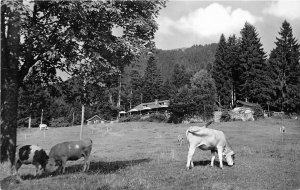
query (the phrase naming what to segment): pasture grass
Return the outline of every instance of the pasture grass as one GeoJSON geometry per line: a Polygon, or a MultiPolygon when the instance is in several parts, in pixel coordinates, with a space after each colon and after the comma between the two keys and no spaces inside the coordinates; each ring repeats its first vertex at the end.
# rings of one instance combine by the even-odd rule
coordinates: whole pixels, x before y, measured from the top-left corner
{"type": "MultiPolygon", "coordinates": [[[[173,124],[138,122],[107,124],[103,124],[84,126],[84,132],[83,137],[90,137],[93,141],[90,170],[85,173],[81,173],[83,160],[68,162],[65,174],[43,174],[34,178],[34,165],[24,165],[18,170],[22,179],[22,183],[9,185],[9,189],[94,189],[99,190],[122,189],[207,189],[211,190],[222,189],[228,190],[259,189],[300,189],[300,128],[299,121],[292,120],[265,119],[252,122],[238,122],[214,123],[208,127],[223,130],[236,155],[236,164],[232,167],[224,166],[223,170],[219,168],[219,163],[216,157],[215,167],[210,167],[210,152],[197,150],[193,158],[195,167],[187,172],[185,168],[188,148],[185,138],[182,147],[178,145],[177,138],[178,134],[185,136],[186,129],[192,125],[202,126],[204,123],[194,124],[173,124]],[[279,133],[279,128],[283,124],[287,130],[286,134],[279,133]]],[[[18,130],[18,144],[37,144],[49,151],[52,146],[59,142],[79,139],[80,126],[61,128],[51,128],[44,133],[38,129],[18,130]]]]}

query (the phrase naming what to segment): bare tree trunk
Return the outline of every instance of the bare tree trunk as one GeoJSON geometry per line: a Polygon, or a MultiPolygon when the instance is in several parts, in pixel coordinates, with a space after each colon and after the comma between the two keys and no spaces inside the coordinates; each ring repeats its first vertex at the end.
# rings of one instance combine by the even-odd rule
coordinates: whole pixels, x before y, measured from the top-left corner
{"type": "Polygon", "coordinates": [[[81,122],[80,135],[80,139],[81,141],[83,134],[82,136],[83,132],[84,119],[84,115],[85,109],[84,104],[82,104],[82,113],[81,122]]]}
{"type": "Polygon", "coordinates": [[[106,92],[107,92],[108,96],[108,102],[112,105],[114,105],[114,102],[112,93],[110,89],[108,88],[106,92]]]}
{"type": "Polygon", "coordinates": [[[119,81],[119,86],[118,95],[118,99],[117,108],[120,108],[121,106],[121,86],[122,88],[121,83],[121,76],[120,74],[119,81]]]}
{"type": "Polygon", "coordinates": [[[1,5],[1,60],[1,156],[0,162],[2,163],[8,161],[11,167],[14,165],[15,152],[16,148],[17,124],[18,93],[18,66],[20,35],[20,15],[16,8],[13,13],[6,5],[1,5]]]}

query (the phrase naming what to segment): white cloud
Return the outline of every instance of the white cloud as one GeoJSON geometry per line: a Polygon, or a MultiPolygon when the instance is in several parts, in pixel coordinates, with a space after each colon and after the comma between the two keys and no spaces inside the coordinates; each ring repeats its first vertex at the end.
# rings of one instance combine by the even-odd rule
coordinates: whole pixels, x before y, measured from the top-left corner
{"type": "Polygon", "coordinates": [[[249,12],[240,8],[233,10],[231,6],[225,7],[217,3],[213,3],[205,8],[200,8],[192,12],[187,15],[182,17],[175,21],[165,17],[158,20],[160,27],[158,31],[165,34],[169,33],[173,33],[177,31],[184,33],[195,35],[199,37],[210,37],[222,34],[220,33],[229,34],[236,33],[240,31],[244,25],[246,21],[253,24],[261,18],[256,17],[249,12]]]}
{"type": "Polygon", "coordinates": [[[282,17],[288,19],[300,19],[300,1],[282,0],[277,0],[279,1],[272,2],[271,5],[263,10],[263,13],[268,14],[279,17],[282,17]]]}

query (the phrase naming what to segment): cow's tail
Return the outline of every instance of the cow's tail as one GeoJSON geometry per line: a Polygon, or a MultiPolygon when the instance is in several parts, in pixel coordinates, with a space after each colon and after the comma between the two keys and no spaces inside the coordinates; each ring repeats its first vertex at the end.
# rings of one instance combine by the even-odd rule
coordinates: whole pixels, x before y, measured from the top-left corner
{"type": "Polygon", "coordinates": [[[186,131],[186,137],[187,141],[189,141],[188,137],[189,133],[194,134],[200,129],[196,130],[193,130],[190,128],[189,127],[186,131]]]}

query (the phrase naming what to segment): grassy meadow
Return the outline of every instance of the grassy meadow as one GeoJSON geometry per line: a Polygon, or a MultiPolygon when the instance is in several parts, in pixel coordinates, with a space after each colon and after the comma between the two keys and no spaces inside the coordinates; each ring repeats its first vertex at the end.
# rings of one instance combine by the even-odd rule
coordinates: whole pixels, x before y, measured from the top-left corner
{"type": "MultiPolygon", "coordinates": [[[[68,162],[65,174],[45,174],[35,177],[33,176],[35,168],[31,165],[23,165],[19,171],[22,179],[22,183],[10,185],[8,189],[30,189],[34,190],[59,189],[96,189],[100,190],[119,189],[221,189],[227,190],[232,189],[238,190],[251,189],[256,190],[263,189],[282,190],[286,189],[300,190],[300,120],[294,120],[264,119],[252,122],[236,122],[214,123],[208,127],[223,130],[236,155],[235,165],[231,168],[225,165],[223,170],[219,168],[219,163],[216,157],[214,168],[210,166],[210,151],[203,151],[197,150],[193,158],[195,167],[187,172],[185,168],[188,148],[185,137],[182,146],[177,145],[177,135],[185,136],[185,132],[188,127],[194,125],[202,126],[204,123],[192,124],[174,124],[139,122],[125,123],[103,124],[84,126],[84,132],[83,137],[89,137],[94,141],[91,157],[90,171],[81,173],[83,160],[68,162]],[[287,130],[285,134],[279,133],[279,128],[283,124],[287,130]]],[[[79,139],[80,126],[62,128],[51,128],[44,133],[37,128],[18,130],[18,144],[36,144],[48,150],[54,145],[59,142],[79,139]]]]}

